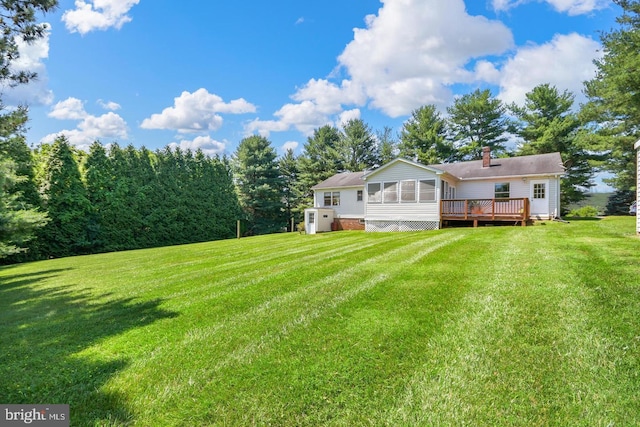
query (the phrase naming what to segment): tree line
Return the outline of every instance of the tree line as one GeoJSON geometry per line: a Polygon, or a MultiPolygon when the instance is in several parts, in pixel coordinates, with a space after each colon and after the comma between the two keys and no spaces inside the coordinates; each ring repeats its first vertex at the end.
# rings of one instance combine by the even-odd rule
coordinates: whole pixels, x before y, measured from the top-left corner
{"type": "MultiPolygon", "coordinates": [[[[77,150],[61,135],[54,143],[41,146],[30,155],[32,168],[22,175],[20,186],[12,193],[16,201],[42,215],[25,253],[23,242],[15,241],[3,251],[10,261],[37,259],[190,243],[228,238],[235,235],[236,220],[242,217],[228,159],[219,157],[207,157],[201,151],[193,152],[167,148],[153,152],[144,148],[137,149],[130,145],[124,148],[115,143],[106,148],[98,142],[93,143],[88,153],[77,150]]],[[[26,145],[16,145],[24,150],[26,145]]]]}
{"type": "MultiPolygon", "coordinates": [[[[624,11],[618,19],[619,28],[602,34],[603,58],[595,62],[598,72],[584,87],[587,104],[574,106],[574,94],[545,83],[527,93],[524,105],[506,105],[481,88],[456,99],[444,114],[431,104],[417,108],[396,135],[390,128],[375,131],[361,119],[351,120],[339,126],[327,125],[314,130],[297,157],[291,149],[279,157],[268,138],[256,135],[242,139],[232,157],[206,157],[201,151],[193,152],[167,148],[153,152],[142,147],[93,144],[88,154],[74,149],[63,136],[32,151],[26,143],[25,128],[28,118],[27,108],[3,109],[0,115],[0,257],[7,262],[222,239],[235,235],[236,219],[242,219],[244,235],[278,232],[302,220],[303,209],[312,205],[312,186],[336,173],[373,169],[399,156],[430,164],[479,159],[483,146],[489,146],[496,157],[560,152],[567,172],[562,182],[562,206],[581,200],[592,185],[595,172],[606,171],[612,176],[605,181],[617,191],[610,200],[609,213],[617,213],[634,198],[637,157],[632,145],[640,136],[640,85],[636,72],[640,67],[640,0],[613,0],[624,11]]],[[[30,43],[44,36],[45,26],[36,24],[35,12],[49,13],[58,3],[53,0],[16,0],[0,4],[0,15],[13,18],[0,22],[4,31],[0,45],[0,84],[17,85],[29,82],[36,74],[22,71],[15,74],[10,66],[18,57],[16,36],[30,43]]]]}

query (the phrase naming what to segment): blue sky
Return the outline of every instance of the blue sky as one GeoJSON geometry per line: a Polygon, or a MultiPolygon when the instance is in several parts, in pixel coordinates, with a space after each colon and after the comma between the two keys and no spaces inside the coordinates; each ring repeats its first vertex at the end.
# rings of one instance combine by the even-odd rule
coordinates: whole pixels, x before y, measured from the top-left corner
{"type": "Polygon", "coordinates": [[[15,90],[5,89],[3,95],[6,104],[27,103],[30,107],[29,144],[48,142],[63,132],[77,147],[86,148],[94,140],[158,149],[170,144],[231,155],[242,138],[255,133],[268,137],[280,154],[292,147],[299,153],[312,130],[326,124],[338,125],[351,118],[361,118],[376,131],[388,126],[398,131],[411,112],[422,105],[436,104],[443,112],[456,96],[481,88],[491,88],[494,95],[507,102],[522,103],[525,93],[543,82],[574,92],[580,103],[582,82],[594,76],[593,60],[599,56],[599,32],[613,29],[619,10],[609,0],[327,0],[320,2],[281,0],[270,2],[250,0],[194,2],[159,0],[61,0],[57,11],[42,18],[51,25],[47,39],[23,49],[19,67],[35,69],[41,76],[37,82],[15,90]]]}

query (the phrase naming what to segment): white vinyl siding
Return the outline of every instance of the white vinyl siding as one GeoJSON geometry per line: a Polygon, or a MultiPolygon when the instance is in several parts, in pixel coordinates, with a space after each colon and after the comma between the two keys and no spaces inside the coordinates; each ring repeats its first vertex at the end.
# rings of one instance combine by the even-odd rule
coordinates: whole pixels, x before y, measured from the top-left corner
{"type": "Polygon", "coordinates": [[[378,172],[370,175],[367,179],[367,199],[365,205],[365,216],[368,221],[439,221],[439,194],[440,179],[434,172],[403,162],[398,162],[378,172]],[[372,188],[377,188],[378,183],[383,189],[388,183],[390,189],[395,187],[399,192],[399,196],[395,202],[389,202],[392,196],[380,198],[381,202],[372,201],[372,188]],[[432,181],[434,186],[434,200],[430,202],[419,202],[420,192],[420,181],[432,181]],[[415,201],[411,201],[410,190],[411,185],[407,181],[413,181],[415,196],[415,201]]]}
{"type": "MultiPolygon", "coordinates": [[[[456,187],[457,192],[456,199],[493,199],[495,196],[495,184],[500,183],[509,183],[509,198],[527,198],[531,199],[531,179],[513,178],[507,180],[498,178],[493,180],[462,181],[458,183],[456,187]]],[[[541,213],[545,216],[552,217],[559,214],[559,178],[554,176],[540,177],[540,180],[548,180],[548,184],[546,190],[548,193],[549,205],[548,212],[541,213]]]]}
{"type": "Polygon", "coordinates": [[[345,187],[338,189],[323,189],[315,192],[315,196],[314,207],[324,207],[333,209],[336,218],[364,218],[364,204],[362,201],[358,201],[358,191],[363,191],[362,187],[346,188],[345,187]],[[325,193],[331,193],[331,202],[334,203],[334,195],[339,194],[337,201],[338,205],[324,206],[325,198],[325,193]]]}

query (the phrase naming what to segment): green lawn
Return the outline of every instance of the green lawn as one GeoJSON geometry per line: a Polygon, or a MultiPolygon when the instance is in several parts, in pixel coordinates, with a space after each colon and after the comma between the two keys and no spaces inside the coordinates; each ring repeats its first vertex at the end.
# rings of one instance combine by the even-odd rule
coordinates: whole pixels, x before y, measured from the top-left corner
{"type": "Polygon", "coordinates": [[[0,268],[0,403],[69,403],[72,425],[198,426],[203,425],[286,425],[619,426],[640,425],[640,238],[635,236],[634,217],[615,217],[599,220],[544,223],[533,227],[494,227],[450,229],[417,233],[380,233],[342,232],[317,235],[284,234],[157,249],[53,260],[0,268]]]}

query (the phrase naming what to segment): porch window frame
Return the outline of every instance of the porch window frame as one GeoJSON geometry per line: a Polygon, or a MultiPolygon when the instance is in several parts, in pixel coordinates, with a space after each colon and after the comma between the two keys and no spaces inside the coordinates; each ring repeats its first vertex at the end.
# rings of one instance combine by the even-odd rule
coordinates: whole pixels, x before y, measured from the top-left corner
{"type": "Polygon", "coordinates": [[[387,181],[383,182],[382,189],[382,204],[395,204],[399,203],[399,181],[387,181]],[[391,200],[386,200],[388,196],[391,200]],[[390,189],[393,188],[393,190],[390,189]],[[395,195],[395,197],[392,196],[395,195]]]}
{"type": "Polygon", "coordinates": [[[418,201],[421,203],[432,203],[436,202],[437,198],[437,181],[433,177],[428,179],[421,179],[419,182],[419,186],[418,193],[419,191],[418,201]],[[427,188],[423,189],[423,184],[427,188]],[[425,197],[432,195],[432,197],[425,197]]]}
{"type": "Polygon", "coordinates": [[[367,203],[378,204],[382,203],[382,183],[378,182],[371,182],[367,184],[367,203]],[[377,186],[377,190],[372,191],[372,187],[374,187],[377,186]]]}
{"type": "Polygon", "coordinates": [[[408,179],[406,180],[401,180],[399,183],[400,191],[400,195],[399,199],[400,203],[417,203],[416,190],[417,190],[416,179],[408,179]],[[404,187],[408,184],[412,184],[413,188],[409,191],[406,191],[404,187]],[[406,196],[411,196],[410,200],[405,199],[406,196]]]}

